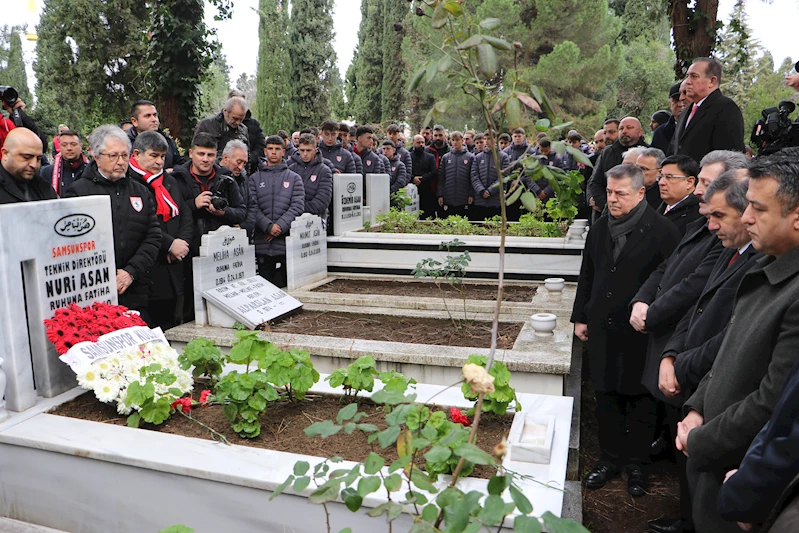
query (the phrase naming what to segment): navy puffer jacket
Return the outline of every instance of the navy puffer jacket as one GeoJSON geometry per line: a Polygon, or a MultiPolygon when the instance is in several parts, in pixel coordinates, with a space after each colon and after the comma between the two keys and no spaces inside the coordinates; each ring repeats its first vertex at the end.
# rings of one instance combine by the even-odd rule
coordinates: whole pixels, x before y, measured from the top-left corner
{"type": "Polygon", "coordinates": [[[305,163],[297,152],[292,156],[288,169],[298,174],[302,179],[305,195],[304,212],[317,215],[324,219],[332,196],[333,183],[332,178],[332,172],[319,152],[317,152],[316,156],[310,163],[305,163]]]}
{"type": "Polygon", "coordinates": [[[410,177],[404,164],[400,159],[398,155],[396,155],[392,158],[386,158],[389,162],[389,166],[387,172],[390,177],[390,193],[392,194],[396,193],[399,189],[405,187],[409,181],[410,177]]]}
{"type": "MultiPolygon", "coordinates": [[[[471,176],[471,180],[474,191],[474,201],[475,205],[487,207],[500,207],[499,197],[500,191],[499,187],[492,187],[498,180],[492,151],[485,151],[475,156],[472,163],[471,176]],[[489,198],[483,198],[483,192],[488,190],[490,194],[489,198]]],[[[500,168],[505,169],[510,166],[508,155],[503,152],[499,152],[500,160],[500,168]]]]}
{"type": "Polygon", "coordinates": [[[318,147],[322,157],[331,161],[340,174],[356,174],[356,164],[352,153],[345,148],[341,142],[339,142],[331,146],[327,146],[323,141],[319,141],[318,147]]]}
{"type": "Polygon", "coordinates": [[[475,156],[466,150],[453,150],[442,156],[439,167],[438,192],[438,197],[443,198],[444,205],[459,206],[467,205],[469,197],[474,197],[474,189],[471,182],[471,171],[475,156]]]}
{"type": "Polygon", "coordinates": [[[253,240],[256,247],[256,255],[280,256],[285,254],[285,236],[289,233],[291,222],[303,213],[305,201],[305,194],[302,177],[289,169],[285,163],[273,166],[262,166],[260,170],[250,177],[250,205],[248,211],[249,218],[248,225],[254,228],[253,240]],[[281,228],[281,235],[268,241],[268,235],[274,223],[281,228]]]}
{"type": "Polygon", "coordinates": [[[527,153],[530,153],[530,149],[529,145],[526,141],[523,145],[518,145],[512,144],[506,147],[503,151],[510,158],[510,162],[514,162],[519,159],[527,153]]]}

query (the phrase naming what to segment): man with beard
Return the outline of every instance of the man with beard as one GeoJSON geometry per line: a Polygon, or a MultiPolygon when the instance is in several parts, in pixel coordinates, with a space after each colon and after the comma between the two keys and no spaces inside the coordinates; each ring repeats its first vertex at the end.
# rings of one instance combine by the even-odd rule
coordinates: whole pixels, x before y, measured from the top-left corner
{"type": "Polygon", "coordinates": [[[116,125],[102,125],[95,129],[89,137],[91,151],[95,158],[85,169],[81,177],[65,191],[64,198],[103,195],[110,197],[116,270],[116,282],[119,304],[141,313],[143,319],[150,323],[148,302],[150,275],[161,246],[162,237],[156,213],[156,201],[147,186],[139,180],[134,180],[127,176],[131,149],[131,145],[128,135],[116,125]]]}
{"type": "Polygon", "coordinates": [[[43,145],[40,138],[32,131],[26,128],[15,128],[9,132],[2,147],[0,147],[0,204],[56,199],[56,194],[48,182],[41,178],[38,174],[41,163],[43,145]]]}
{"type": "Polygon", "coordinates": [[[331,161],[335,167],[337,173],[348,174],[356,174],[356,165],[353,158],[353,154],[347,149],[345,143],[338,139],[339,131],[339,123],[329,120],[322,123],[321,128],[321,134],[322,140],[317,144],[322,157],[331,161]]]}
{"type": "Polygon", "coordinates": [[[411,182],[417,186],[419,195],[421,215],[425,218],[435,218],[436,208],[436,193],[431,191],[431,183],[436,174],[436,167],[435,156],[431,153],[427,152],[425,148],[425,138],[421,135],[415,135],[413,141],[413,150],[411,154],[412,160],[412,177],[411,182]]]}
{"type": "Polygon", "coordinates": [[[166,140],[157,131],[145,131],[136,136],[133,146],[133,151],[127,177],[132,181],[139,181],[146,184],[156,203],[156,212],[162,236],[161,247],[152,270],[148,299],[148,309],[151,327],[161,327],[164,331],[182,322],[184,284],[183,267],[182,262],[189,255],[189,243],[193,229],[191,211],[182,196],[175,178],[164,171],[164,162],[168,147],[166,140]]]}
{"type": "Polygon", "coordinates": [[[133,103],[131,107],[131,120],[132,127],[126,131],[132,143],[134,142],[137,135],[145,131],[156,131],[163,136],[168,145],[168,148],[165,161],[165,168],[167,172],[171,172],[174,167],[185,163],[186,158],[180,154],[176,144],[160,127],[160,120],[158,116],[158,112],[154,103],[148,100],[140,100],[133,103]]]}
{"type": "Polygon", "coordinates": [[[48,181],[58,195],[62,194],[74,181],[78,179],[89,161],[82,152],[82,145],[79,134],[71,130],[65,130],[58,135],[60,151],[55,157],[53,164],[42,168],[41,177],[48,181]]]}
{"type": "Polygon", "coordinates": [[[606,202],[606,183],[605,172],[622,162],[624,152],[635,146],[649,147],[642,139],[643,130],[639,121],[633,117],[625,117],[618,125],[618,140],[614,139],[616,131],[613,119],[605,122],[605,133],[606,147],[601,153],[587,186],[586,195],[588,199],[588,204],[595,210],[594,219],[605,210],[606,202]],[[606,145],[613,140],[609,146],[606,145]]]}
{"type": "Polygon", "coordinates": [[[302,180],[305,195],[304,212],[317,215],[327,224],[328,207],[332,199],[333,183],[332,172],[319,152],[315,137],[310,134],[301,134],[298,143],[298,151],[289,159],[288,169],[299,175],[302,180]]]}

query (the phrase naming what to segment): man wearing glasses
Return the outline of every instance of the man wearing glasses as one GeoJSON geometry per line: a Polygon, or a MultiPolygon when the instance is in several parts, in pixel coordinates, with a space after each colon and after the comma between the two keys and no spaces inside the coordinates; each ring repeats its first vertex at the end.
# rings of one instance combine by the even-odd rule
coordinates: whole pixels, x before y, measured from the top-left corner
{"type": "Polygon", "coordinates": [[[131,180],[127,175],[131,151],[131,143],[126,133],[116,125],[102,125],[95,129],[89,137],[90,148],[95,158],[84,170],[82,176],[69,187],[64,194],[64,198],[97,195],[105,195],[111,197],[111,206],[116,268],[116,281],[120,304],[140,312],[144,321],[151,322],[147,310],[150,273],[160,249],[162,236],[157,217],[155,198],[143,182],[131,180]]]}
{"type": "Polygon", "coordinates": [[[699,198],[693,193],[697,182],[697,176],[700,170],[699,165],[690,157],[683,155],[677,155],[666,158],[662,163],[662,168],[658,174],[658,184],[661,198],[663,202],[658,209],[658,213],[664,216],[677,226],[681,234],[685,236],[687,225],[701,217],[699,210],[699,198]]]}
{"type": "Polygon", "coordinates": [[[648,204],[654,209],[658,209],[662,203],[660,192],[658,185],[658,176],[660,172],[665,155],[662,150],[655,148],[641,148],[637,150],[636,166],[643,172],[646,191],[645,198],[648,204]]]}

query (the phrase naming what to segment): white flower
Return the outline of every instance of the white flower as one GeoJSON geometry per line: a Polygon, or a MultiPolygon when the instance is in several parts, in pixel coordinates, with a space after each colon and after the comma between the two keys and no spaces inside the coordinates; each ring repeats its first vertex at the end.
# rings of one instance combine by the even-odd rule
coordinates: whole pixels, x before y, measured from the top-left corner
{"type": "Polygon", "coordinates": [[[97,372],[90,366],[86,371],[81,374],[77,375],[78,382],[81,387],[85,389],[93,389],[95,383],[99,378],[97,372]]]}
{"type": "Polygon", "coordinates": [[[120,390],[118,384],[107,380],[98,380],[95,385],[94,390],[96,396],[102,403],[108,403],[116,400],[120,390]]]}

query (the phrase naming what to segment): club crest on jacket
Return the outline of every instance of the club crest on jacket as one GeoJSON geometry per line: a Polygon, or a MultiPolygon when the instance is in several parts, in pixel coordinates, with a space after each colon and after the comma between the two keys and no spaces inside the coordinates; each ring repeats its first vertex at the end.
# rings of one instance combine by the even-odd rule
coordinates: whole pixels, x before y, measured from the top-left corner
{"type": "Polygon", "coordinates": [[[137,212],[141,212],[143,208],[143,202],[141,197],[130,197],[130,202],[132,206],[137,212]]]}

